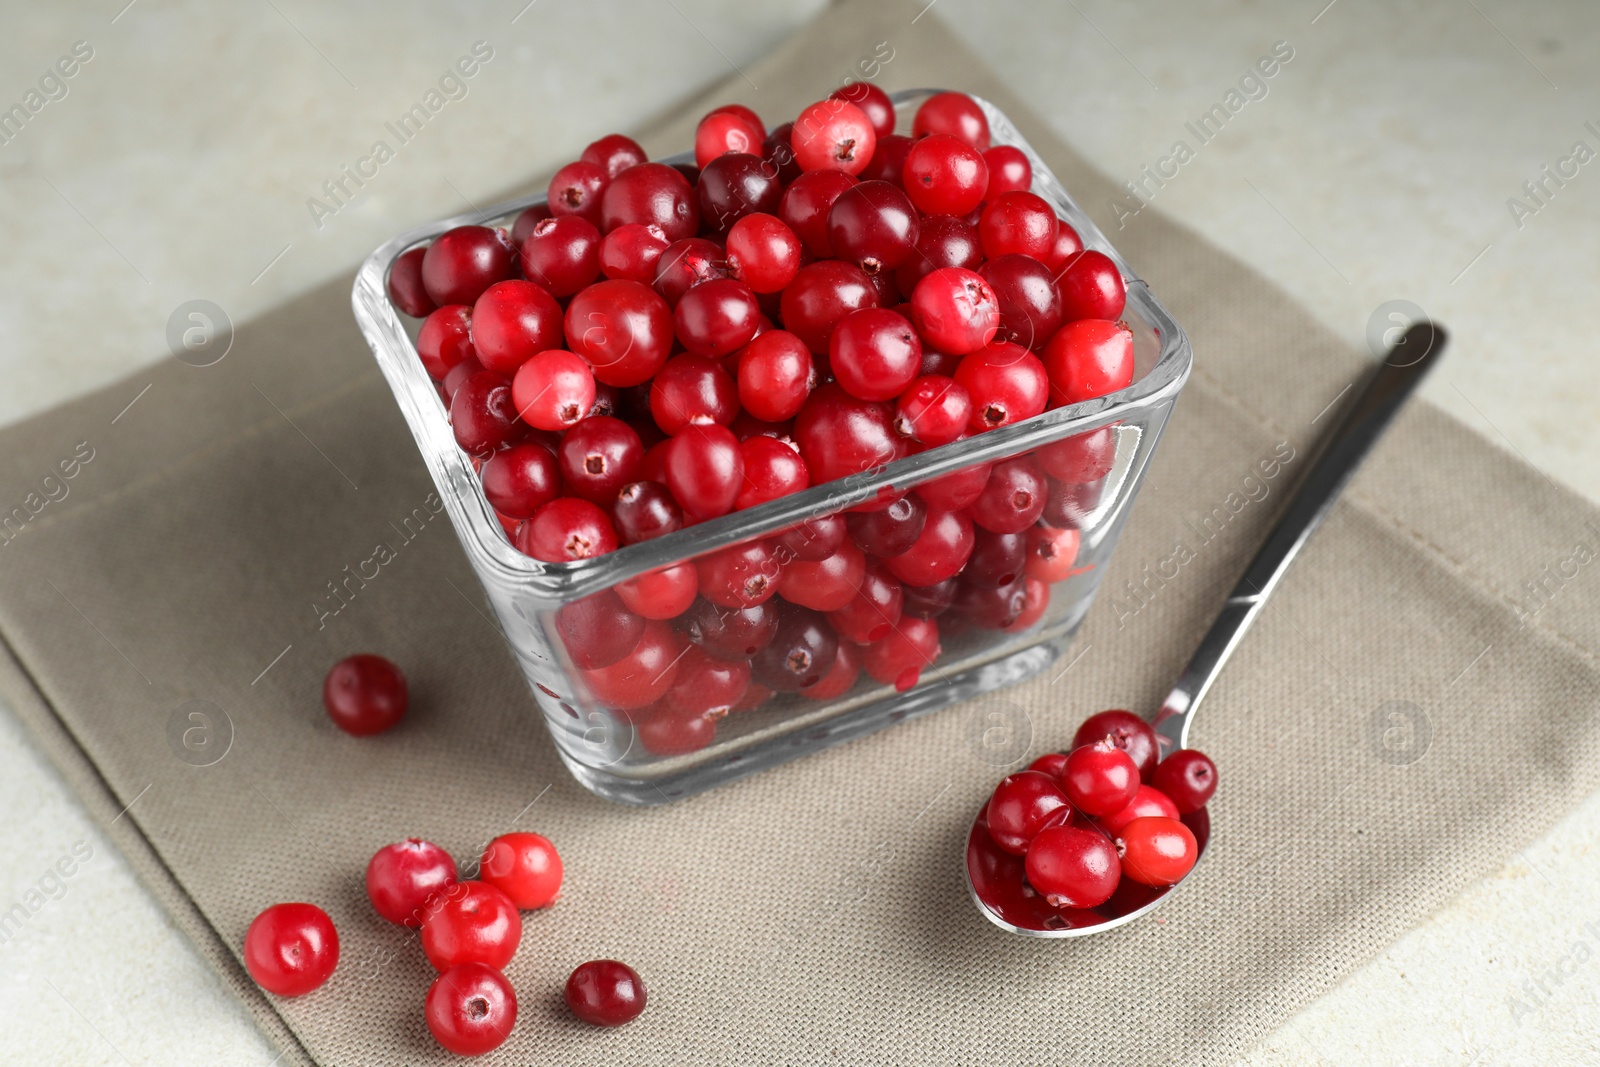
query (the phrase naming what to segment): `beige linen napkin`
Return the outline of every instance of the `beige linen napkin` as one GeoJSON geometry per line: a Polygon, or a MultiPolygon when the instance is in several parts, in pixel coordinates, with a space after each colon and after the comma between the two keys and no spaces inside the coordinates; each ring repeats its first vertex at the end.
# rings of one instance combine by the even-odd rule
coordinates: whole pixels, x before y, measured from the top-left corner
{"type": "MultiPolygon", "coordinates": [[[[408,834],[435,839],[468,861],[492,835],[535,828],[557,841],[568,865],[562,900],[532,915],[509,975],[522,996],[521,1023],[491,1064],[1228,1062],[1545,828],[1599,783],[1600,612],[1564,586],[1600,545],[1596,510],[1421,402],[1404,413],[1303,557],[1217,687],[1194,735],[1223,769],[1206,863],[1158,917],[1088,941],[1042,943],[1003,935],[973,912],[959,866],[967,827],[1007,762],[1062,745],[1087,712],[1157,704],[1305,464],[1324,409],[1368,364],[1257,274],[1148,211],[1116,238],[1193,338],[1196,366],[1096,605],[1065,663],[1026,684],[661,809],[625,809],[588,796],[562,769],[446,521],[428,503],[433,488],[350,314],[346,277],[240,327],[229,355],[204,369],[171,362],[0,434],[0,685],[145,880],[295,1064],[453,1063],[429,1039],[420,1010],[431,973],[414,940],[370,911],[360,877],[375,847],[408,834]],[[245,926],[264,905],[287,898],[320,902],[340,925],[344,961],[326,988],[292,1002],[261,996],[237,962],[245,926]],[[390,655],[408,670],[415,703],[404,726],[373,740],[340,735],[319,708],[320,678],[335,658],[366,649],[390,655]],[[558,991],[572,966],[595,956],[629,960],[652,989],[648,1013],[619,1031],[591,1030],[564,1013],[558,991]],[[383,544],[395,555],[336,615],[318,619],[328,589],[383,544]]],[[[1092,213],[1113,187],[1055,139],[920,4],[844,3],[647,138],[654,152],[682,147],[705,105],[739,99],[774,120],[823,95],[866,61],[886,88],[939,85],[975,90],[1005,108],[1092,213]]]]}

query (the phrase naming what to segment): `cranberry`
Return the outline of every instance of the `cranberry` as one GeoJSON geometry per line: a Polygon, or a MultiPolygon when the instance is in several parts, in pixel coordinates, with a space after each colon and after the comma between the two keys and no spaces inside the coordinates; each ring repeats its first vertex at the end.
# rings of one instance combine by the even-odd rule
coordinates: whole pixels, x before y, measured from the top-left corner
{"type": "Polygon", "coordinates": [[[639,976],[632,968],[612,959],[586,962],[573,971],[566,983],[564,997],[569,1009],[582,1021],[599,1026],[620,1026],[637,1017],[646,1008],[647,992],[639,976]]]}
{"type": "Polygon", "coordinates": [[[1054,752],[1047,753],[1036,759],[1028,766],[1027,770],[1043,772],[1058,780],[1065,764],[1067,753],[1054,752]]]}
{"type": "Polygon", "coordinates": [[[1047,406],[1050,392],[1045,366],[1040,359],[1021,346],[1007,341],[996,341],[965,357],[955,372],[955,380],[967,390],[971,400],[972,411],[968,426],[975,433],[1010,425],[1042,413],[1047,406]]]}
{"type": "Polygon", "coordinates": [[[732,224],[728,232],[726,254],[730,275],[742,281],[758,294],[778,293],[792,281],[800,266],[802,243],[791,228],[772,214],[756,212],[745,214],[732,224]]]}
{"type": "Polygon", "coordinates": [[[666,361],[673,339],[673,312],[659,294],[641,283],[621,280],[598,281],[573,297],[565,315],[565,331],[569,349],[585,359],[593,369],[597,381],[623,388],[648,381],[666,361]]]}
{"type": "Polygon", "coordinates": [[[901,583],[883,572],[878,564],[868,564],[855,596],[844,606],[827,614],[828,620],[839,635],[849,641],[867,645],[886,637],[899,620],[902,610],[904,591],[901,583]]]}
{"type": "Polygon", "coordinates": [[[772,214],[777,211],[783,190],[780,182],[767,163],[759,155],[742,152],[731,152],[713,159],[704,166],[697,182],[697,196],[702,222],[708,231],[726,233],[738,220],[752,213],[772,214]]]}
{"type": "Polygon", "coordinates": [[[408,250],[395,259],[390,266],[387,284],[387,291],[391,300],[403,313],[416,318],[425,317],[435,310],[436,304],[428,294],[422,280],[421,263],[427,249],[419,247],[408,250]]]}
{"type": "Polygon", "coordinates": [[[715,719],[728,715],[745,695],[750,683],[751,672],[749,664],[743,660],[730,661],[711,656],[696,646],[690,645],[680,663],[677,678],[672,686],[656,706],[657,713],[682,717],[702,715],[715,719]]]}
{"type": "Polygon", "coordinates": [[[1215,792],[1217,783],[1217,770],[1215,765],[1205,754],[1193,749],[1179,749],[1161,760],[1155,770],[1150,784],[1170,798],[1181,813],[1186,814],[1202,810],[1215,792]]]}
{"type": "Polygon", "coordinates": [[[815,485],[843,477],[866,473],[903,455],[903,440],[893,432],[893,409],[885,403],[861,400],[851,396],[834,383],[816,389],[795,422],[795,438],[815,485]]]}
{"type": "Polygon", "coordinates": [[[1102,816],[1117,813],[1135,798],[1140,781],[1138,767],[1134,760],[1108,736],[1096,742],[1075,748],[1069,753],[1062,775],[1062,783],[1071,802],[1080,810],[1090,815],[1102,816]]]}
{"type": "Polygon", "coordinates": [[[1160,816],[1146,816],[1132,819],[1117,836],[1117,845],[1124,877],[1144,885],[1162,888],[1173,885],[1185,878],[1198,858],[1197,840],[1191,830],[1175,818],[1160,816]]]}
{"type": "Polygon", "coordinates": [[[1022,577],[1027,558],[1028,536],[1023,533],[997,533],[980,528],[974,532],[974,547],[962,576],[966,583],[996,586],[1010,586],[1022,577]]]}
{"type": "Polygon", "coordinates": [[[899,397],[894,424],[896,432],[930,447],[950,443],[966,432],[971,413],[971,401],[967,390],[953,379],[940,375],[925,375],[915,379],[907,390],[899,397]]]}
{"type": "Polygon", "coordinates": [[[922,484],[916,491],[930,506],[947,510],[958,511],[966,508],[978,499],[987,485],[993,469],[993,463],[983,463],[966,467],[922,484]]]}
{"type": "Polygon", "coordinates": [[[801,268],[781,296],[781,315],[785,328],[797,336],[815,353],[827,353],[834,325],[850,311],[877,306],[876,292],[869,277],[855,265],[836,260],[821,260],[801,268]]]}
{"type": "Polygon", "coordinates": [[[457,883],[456,863],[448,853],[437,845],[417,838],[409,838],[380,848],[370,859],[365,875],[366,892],[375,910],[385,920],[415,929],[421,926],[431,901],[457,883]]]}
{"type": "Polygon", "coordinates": [[[481,881],[458,882],[445,894],[423,922],[421,940],[424,953],[436,970],[445,971],[460,964],[477,962],[499,970],[509,963],[520,941],[522,925],[516,905],[500,889],[481,881]]]}
{"type": "Polygon", "coordinates": [[[761,313],[754,294],[743,282],[729,277],[702,282],[690,289],[677,303],[674,316],[677,337],[690,353],[705,356],[726,356],[748,343],[756,334],[761,313]]]}
{"type": "Polygon", "coordinates": [[[984,113],[975,100],[965,94],[956,92],[941,92],[931,96],[921,104],[913,119],[913,137],[937,134],[946,134],[957,137],[981,152],[988,148],[990,143],[990,130],[984,113]]]}
{"type": "Polygon", "coordinates": [[[583,161],[600,165],[609,179],[614,178],[623,171],[647,161],[647,154],[635,141],[621,134],[609,134],[593,142],[585,148],[580,157],[583,161]]]}
{"type": "Polygon", "coordinates": [[[1083,245],[1080,237],[1074,228],[1064,221],[1058,220],[1058,229],[1055,241],[1043,261],[1057,278],[1075,257],[1083,251],[1083,245]]]}
{"type": "Polygon", "coordinates": [[[1101,817],[1097,821],[1101,828],[1113,838],[1120,836],[1124,828],[1134,820],[1142,817],[1159,816],[1177,820],[1180,814],[1175,804],[1164,794],[1149,785],[1141,784],[1132,800],[1121,810],[1111,815],[1101,817]]]}
{"type": "Polygon", "coordinates": [[[1020,533],[1039,520],[1046,501],[1047,487],[1043,476],[1028,457],[1018,457],[996,464],[983,491],[969,510],[973,521],[978,525],[997,533],[1020,533]]]}
{"type": "Polygon", "coordinates": [[[1064,580],[1071,575],[1080,544],[1081,535],[1077,529],[1058,529],[1047,526],[1036,526],[1027,531],[1027,553],[1025,572],[1030,577],[1046,583],[1056,583],[1064,580]]]}
{"type": "Polygon", "coordinates": [[[538,222],[555,217],[547,204],[536,204],[528,207],[518,214],[512,225],[509,235],[510,244],[514,250],[519,250],[538,222]]]}
{"type": "Polygon", "coordinates": [[[560,487],[559,473],[555,457],[542,444],[519,444],[493,454],[484,464],[480,472],[485,495],[496,512],[514,519],[528,519],[540,508],[558,495],[560,487]]]}
{"type": "Polygon", "coordinates": [[[986,814],[989,833],[997,845],[1015,855],[1025,855],[1032,840],[1042,829],[1063,823],[1070,817],[1072,810],[1060,783],[1052,776],[1032,769],[1005,777],[996,788],[987,806],[986,814]]]}
{"type": "Polygon", "coordinates": [[[978,222],[978,232],[986,256],[991,259],[1010,253],[1020,253],[1043,261],[1053,249],[1058,232],[1059,222],[1049,203],[1031,191],[1016,191],[1002,194],[986,205],[978,222]]]}
{"type": "Polygon", "coordinates": [[[553,219],[575,218],[597,226],[600,220],[600,199],[609,179],[606,169],[597,163],[580,160],[563,165],[552,177],[547,190],[547,203],[553,219]]]}
{"type": "Polygon", "coordinates": [[[865,512],[853,512],[847,516],[847,525],[854,543],[865,552],[882,557],[898,556],[911,548],[918,540],[926,524],[928,510],[918,497],[908,495],[900,498],[881,509],[865,512]]]}
{"type": "Polygon", "coordinates": [[[947,267],[930,272],[919,281],[911,296],[911,316],[924,340],[940,351],[955,354],[971,353],[989,343],[998,331],[1000,317],[999,308],[994,292],[978,273],[963,268],[947,267]]]}
{"type": "Polygon", "coordinates": [[[1029,256],[1007,254],[986,262],[979,272],[994,290],[1000,309],[1000,338],[1037,351],[1043,348],[1064,322],[1061,297],[1050,270],[1042,263],[1029,256]]]}
{"type": "Polygon", "coordinates": [[[699,599],[679,618],[678,625],[693,643],[715,656],[727,659],[745,659],[756,654],[772,640],[778,625],[778,613],[776,604],[762,604],[739,609],[722,608],[705,599],[699,599]]]}
{"type": "Polygon", "coordinates": [[[705,748],[714,740],[719,716],[703,713],[684,714],[662,712],[657,705],[637,713],[642,716],[635,723],[637,739],[644,750],[651,755],[666,757],[685,755],[705,748]]]}
{"type": "Polygon", "coordinates": [[[1092,715],[1081,724],[1074,736],[1073,745],[1075,749],[1109,737],[1116,746],[1128,754],[1135,764],[1143,781],[1152,781],[1158,759],[1157,735],[1151,725],[1140,717],[1127,710],[1111,709],[1092,715]]]}
{"type": "Polygon", "coordinates": [[[1125,307],[1126,288],[1120,271],[1111,259],[1100,251],[1088,250],[1071,257],[1059,271],[1058,285],[1065,319],[1119,319],[1125,307]]]}
{"type": "Polygon", "coordinates": [[[291,997],[306,994],[323,985],[335,970],[339,957],[339,939],[332,921],[323,910],[309,903],[292,902],[272,905],[260,913],[250,924],[243,945],[244,962],[250,975],[261,987],[278,996],[291,997]]]}
{"type": "MultiPolygon", "coordinates": [[[[763,158],[771,170],[776,173],[780,181],[787,187],[802,175],[792,147],[793,123],[783,123],[770,131],[763,145],[763,158]]],[[[820,173],[841,173],[839,172],[816,172],[820,173]]]]}
{"type": "Polygon", "coordinates": [[[771,641],[751,658],[752,678],[761,684],[778,692],[791,692],[817,683],[825,677],[835,662],[839,638],[818,611],[787,604],[780,612],[777,629],[771,641]]]}
{"type": "Polygon", "coordinates": [[[808,252],[819,259],[833,255],[828,233],[828,218],[833,204],[842,193],[858,183],[855,178],[840,171],[818,171],[800,175],[787,187],[780,201],[778,216],[799,238],[808,252]]]}
{"type": "Polygon", "coordinates": [[[522,280],[506,280],[488,287],[474,305],[471,321],[473,343],[478,360],[488,369],[509,375],[539,351],[560,347],[562,341],[561,308],[549,292],[534,282],[522,280]]]}
{"type": "Polygon", "coordinates": [[[1016,580],[1004,585],[993,585],[978,581],[969,581],[964,577],[952,603],[953,617],[958,617],[964,622],[986,629],[1004,630],[1012,626],[1022,617],[1027,606],[1027,587],[1024,581],[1016,580]]]}
{"type": "Polygon", "coordinates": [[[738,400],[751,415],[769,422],[779,422],[793,418],[800,412],[815,382],[816,373],[810,350],[797,336],[785,330],[770,330],[752,339],[739,354],[737,369],[738,400]]]}
{"type": "Polygon", "coordinates": [[[1064,529],[1081,530],[1089,524],[1094,510],[1099,504],[1105,485],[1103,480],[1085,484],[1070,484],[1051,480],[1049,484],[1049,496],[1041,518],[1046,525],[1064,529]]]}
{"type": "Polygon", "coordinates": [[[971,520],[963,513],[930,508],[918,537],[906,551],[886,561],[888,570],[910,587],[931,587],[954,577],[965,567],[974,549],[974,532],[971,520]]]}
{"type": "Polygon", "coordinates": [[[456,441],[463,450],[475,456],[482,456],[525,437],[528,427],[518,420],[513,401],[511,383],[506,377],[492,371],[483,371],[473,375],[460,385],[450,404],[450,419],[456,441]]]}
{"type": "Polygon", "coordinates": [[[675,681],[684,650],[683,640],[664,621],[648,620],[638,643],[630,653],[614,664],[581,674],[585,684],[599,703],[618,710],[631,711],[649,706],[661,697],[675,681]]]}
{"type": "Polygon", "coordinates": [[[617,227],[602,237],[597,260],[601,271],[607,279],[618,279],[650,284],[656,279],[658,261],[669,243],[658,225],[625,224],[617,227]]]}
{"type": "Polygon", "coordinates": [[[876,135],[873,124],[861,109],[845,100],[830,99],[813,104],[802,110],[794,123],[791,140],[796,160],[803,171],[837,170],[855,176],[865,167],[873,154],[876,142],[876,135]]]}
{"type": "Polygon", "coordinates": [[[483,1055],[500,1047],[513,1031],[517,1016],[517,998],[511,983],[495,968],[479,963],[465,963],[450,968],[439,975],[429,988],[425,1002],[425,1017],[429,1030],[440,1045],[449,1052],[463,1056],[483,1055]]]}
{"type": "Polygon", "coordinates": [[[724,607],[743,608],[764,603],[778,593],[780,564],[771,544],[764,540],[756,540],[716,551],[696,561],[700,594],[713,603],[724,607]]]}
{"type": "Polygon", "coordinates": [[[922,671],[932,665],[941,652],[938,625],[932,618],[902,617],[898,625],[884,638],[866,649],[863,658],[863,667],[870,676],[881,683],[893,685],[900,692],[911,689],[918,683],[922,671]]]}
{"type": "Polygon", "coordinates": [[[665,458],[665,483],[688,517],[695,521],[703,521],[725,514],[732,509],[743,483],[743,465],[738,440],[730,431],[720,425],[695,423],[687,426],[670,441],[665,458]]]}
{"type": "Polygon", "coordinates": [[[1059,404],[1071,404],[1113,393],[1132,384],[1134,369],[1134,349],[1131,329],[1125,323],[1099,319],[1080,319],[1069,322],[1050,339],[1044,351],[1044,365],[1049,378],[1051,399],[1059,404]]]}
{"type": "Polygon", "coordinates": [[[695,137],[695,160],[703,175],[720,158],[727,154],[752,154],[758,159],[766,136],[765,128],[748,108],[734,109],[717,109],[705,115],[698,124],[695,137]]]}
{"type": "Polygon", "coordinates": [[[613,508],[613,519],[618,536],[623,544],[634,544],[681,529],[684,524],[682,511],[665,486],[653,481],[636,481],[626,485],[617,493],[613,508]]]}
{"type": "Polygon", "coordinates": [[[865,400],[889,400],[903,392],[920,370],[922,359],[921,346],[911,322],[898,313],[881,308],[863,308],[846,314],[835,324],[829,344],[829,365],[839,385],[853,396],[865,400]]]}
{"type": "Polygon", "coordinates": [[[472,336],[472,308],[465,305],[447,305],[430,312],[420,328],[416,345],[420,361],[430,377],[436,381],[442,381],[449,371],[469,359],[476,362],[476,353],[472,336]]]}
{"type": "Polygon", "coordinates": [[[741,441],[740,448],[744,471],[744,486],[736,499],[735,510],[741,510],[806,489],[809,485],[809,473],[803,460],[793,446],[770,436],[754,435],[741,441]]]}
{"type": "Polygon", "coordinates": [[[657,272],[652,284],[673,308],[690,289],[704,282],[730,276],[724,249],[708,238],[692,237],[673,242],[663,252],[657,263],[657,272]]]}
{"type": "Polygon", "coordinates": [[[863,181],[886,181],[898,187],[904,188],[904,171],[905,163],[914,142],[910,137],[892,134],[886,136],[880,135],[872,158],[867,167],[862,170],[858,178],[863,181]]]}
{"type": "Polygon", "coordinates": [[[511,277],[513,262],[513,251],[504,233],[487,227],[471,225],[454,228],[440,235],[426,250],[421,265],[421,277],[428,296],[438,305],[473,304],[491,284],[511,277]]]}
{"type": "MultiPolygon", "coordinates": [[[[614,588],[628,608],[647,619],[664,620],[676,618],[686,612],[695,599],[698,588],[698,574],[692,563],[682,563],[651,571],[620,583],[614,588]]],[[[634,483],[650,485],[655,483],[634,483]]]]}
{"type": "Polygon", "coordinates": [[[1106,476],[1115,464],[1117,435],[1114,426],[1105,426],[1094,430],[1083,432],[1039,448],[1035,454],[1037,462],[1053,478],[1069,484],[1085,484],[1098,481],[1106,476]]]}
{"type": "Polygon", "coordinates": [[[1030,190],[1032,179],[1031,163],[1023,151],[1011,145],[996,145],[983,152],[983,159],[988,168],[988,183],[984,196],[984,200],[992,200],[1006,192],[1030,190]]]}
{"type": "Polygon", "coordinates": [[[867,81],[853,81],[830,94],[830,99],[846,101],[860,109],[870,122],[877,137],[882,138],[893,133],[896,121],[895,109],[889,95],[877,86],[867,81]]]}
{"type": "Polygon", "coordinates": [[[563,605],[555,613],[555,627],[573,663],[581,669],[592,670],[611,665],[630,653],[637,645],[644,629],[646,620],[628,610],[618,595],[612,589],[602,591],[563,605]]]}
{"type": "Polygon", "coordinates": [[[935,270],[945,267],[957,267],[976,271],[983,262],[983,253],[975,227],[961,219],[945,215],[930,215],[923,218],[915,252],[904,261],[896,272],[897,283],[902,292],[913,293],[921,279],[935,270]]]}
{"type": "Polygon", "coordinates": [[[952,578],[927,586],[905,585],[903,600],[903,616],[927,619],[935,618],[944,613],[951,606],[960,586],[958,579],[952,578]]]}
{"type": "Polygon", "coordinates": [[[920,231],[920,221],[916,210],[904,191],[885,181],[863,181],[844,191],[834,202],[828,213],[828,240],[835,256],[855,263],[869,274],[892,270],[913,253],[920,231]]]}
{"type": "Polygon", "coordinates": [[[474,374],[481,372],[485,369],[476,358],[469,357],[450,368],[439,383],[447,408],[461,384],[474,374]]]}
{"type": "Polygon", "coordinates": [[[501,890],[521,910],[536,910],[550,905],[559,896],[563,875],[563,864],[553,844],[540,834],[528,832],[513,832],[498,836],[487,845],[480,860],[479,875],[481,880],[501,890]]]}
{"type": "MultiPolygon", "coordinates": [[[[798,690],[801,696],[815,700],[834,700],[853,688],[860,673],[860,652],[848,641],[840,641],[833,665],[822,679],[816,683],[798,690]]],[[[834,620],[831,614],[830,622],[834,620]]]]}
{"type": "Polygon", "coordinates": [[[328,715],[339,728],[355,736],[368,736],[390,729],[405,715],[408,703],[407,688],[404,676],[396,665],[381,656],[369,654],[357,654],[338,661],[327,674],[323,688],[323,702],[328,715]]]}
{"type": "Polygon", "coordinates": [[[1024,604],[1017,618],[1001,629],[1008,633],[1018,633],[1029,629],[1041,620],[1048,608],[1050,597],[1049,586],[1044,582],[1031,576],[1025,576],[1022,581],[1025,588],[1024,604]]]}
{"type": "Polygon", "coordinates": [[[816,561],[793,560],[784,569],[779,582],[779,591],[785,600],[820,612],[840,610],[854,598],[865,574],[865,556],[852,543],[846,542],[832,556],[816,561]]]}
{"type": "Polygon", "coordinates": [[[738,411],[738,393],[735,381],[717,360],[699,355],[683,355],[669,359],[655,378],[650,391],[650,409],[656,425],[667,434],[675,435],[691,424],[730,424],[738,411]]]}
{"type": "MultiPolygon", "coordinates": [[[[665,438],[647,448],[639,469],[639,480],[654,482],[662,485],[666,485],[665,468],[665,458],[671,438],[665,438]]],[[[639,426],[653,428],[653,424],[640,423],[639,426]]]]}
{"type": "Polygon", "coordinates": [[[779,533],[775,540],[780,550],[794,560],[815,562],[833,556],[845,542],[847,529],[844,517],[838,514],[812,517],[779,533]]]}
{"type": "Polygon", "coordinates": [[[560,497],[547,504],[519,527],[515,540],[518,549],[533,558],[552,563],[562,563],[598,556],[617,549],[616,534],[606,513],[591,502],[574,497],[560,497]]]}
{"type": "Polygon", "coordinates": [[[983,200],[990,177],[984,157],[967,142],[947,134],[932,134],[913,143],[907,155],[903,175],[907,194],[918,210],[931,215],[963,216],[976,209],[983,200]]]}
{"type": "Polygon", "coordinates": [[[558,349],[548,349],[538,353],[517,368],[512,383],[512,399],[518,415],[528,424],[540,430],[561,431],[577,425],[594,406],[597,393],[593,374],[586,362],[573,353],[558,349]]]}
{"type": "Polygon", "coordinates": [[[594,224],[582,217],[566,216],[544,220],[537,224],[521,248],[521,262],[523,273],[528,280],[543,287],[556,297],[569,297],[594,281],[600,274],[599,255],[601,236],[594,224]]]}
{"type": "Polygon", "coordinates": [[[1054,907],[1091,908],[1105,902],[1115,890],[1121,874],[1121,866],[1113,843],[1097,831],[1077,826],[1064,825],[1046,828],[1038,833],[1028,847],[1025,864],[1027,882],[1054,907]]]}
{"type": "Polygon", "coordinates": [[[694,235],[700,222],[695,193],[685,176],[670,166],[647,162],[630,167],[613,177],[600,196],[600,227],[604,232],[629,223],[659,226],[666,237],[674,241],[694,235]]]}

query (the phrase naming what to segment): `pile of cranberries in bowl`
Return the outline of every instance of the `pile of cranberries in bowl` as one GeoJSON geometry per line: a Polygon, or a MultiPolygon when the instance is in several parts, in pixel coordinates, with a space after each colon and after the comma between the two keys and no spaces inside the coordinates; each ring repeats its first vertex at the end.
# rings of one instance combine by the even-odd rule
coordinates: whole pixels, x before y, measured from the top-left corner
{"type": "Polygon", "coordinates": [[[983,907],[1004,924],[1024,930],[1046,931],[1098,926],[1146,906],[1184,878],[1198,859],[1210,827],[1206,807],[1217,787],[1217,768],[1207,756],[1195,749],[1179,749],[1160,758],[1157,732],[1148,723],[1127,710],[1106,710],[1092,716],[1079,727],[1069,752],[1047,754],[1000,781],[970,832],[966,861],[971,889],[983,907]]]}
{"type": "MultiPolygon", "coordinates": [[[[1130,386],[1135,370],[1121,271],[1033,192],[1030,158],[1012,145],[992,145],[984,108],[960,92],[930,95],[914,113],[909,135],[896,134],[896,109],[879,88],[856,82],[771,130],[748,107],[720,106],[698,123],[692,164],[653,163],[629,137],[606,135],[554,174],[546,203],[525,209],[507,230],[462,225],[396,258],[387,279],[393,304],[421,321],[415,345],[511,544],[551,565],[584,560],[956,442],[1130,386]]],[[[904,691],[941,655],[941,627],[1020,632],[1045,617],[1052,584],[1074,575],[1083,523],[1117,457],[1117,428],[1107,425],[1005,459],[977,464],[712,554],[662,567],[562,608],[554,623],[585,693],[632,722],[646,754],[669,757],[706,747],[721,716],[757,707],[777,692],[830,701],[851,689],[860,674],[904,691]]]]}

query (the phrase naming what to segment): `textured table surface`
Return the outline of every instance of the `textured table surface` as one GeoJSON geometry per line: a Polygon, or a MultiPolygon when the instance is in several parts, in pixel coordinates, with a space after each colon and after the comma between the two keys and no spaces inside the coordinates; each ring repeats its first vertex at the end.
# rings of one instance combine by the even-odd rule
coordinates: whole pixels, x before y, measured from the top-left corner
{"type": "MultiPolygon", "coordinates": [[[[0,137],[0,421],[10,422],[168,357],[168,321],[187,300],[212,300],[236,323],[345,269],[402,226],[467,209],[519,177],[562,163],[602,129],[629,128],[671,101],[744,65],[820,10],[818,2],[579,4],[562,1],[324,6],[288,0],[225,10],[197,3],[113,0],[45,9],[8,2],[0,56],[0,107],[37,105],[26,124],[0,137]],[[313,213],[307,202],[369,151],[372,141],[480,40],[494,55],[348,204],[313,213]]],[[[1527,9],[1502,0],[1385,5],[1369,0],[1142,5],[938,0],[925,15],[952,23],[1064,138],[1149,202],[1264,270],[1354,345],[1383,334],[1391,300],[1423,308],[1454,328],[1454,350],[1424,393],[1547,476],[1600,500],[1600,389],[1595,388],[1600,194],[1600,10],[1576,0],[1527,9]],[[1246,102],[1203,145],[1187,128],[1233,90],[1246,102]],[[1239,82],[1275,45],[1294,54],[1269,81],[1239,82]],[[1195,150],[1174,162],[1177,140],[1195,150]]],[[[46,903],[0,940],[0,1046],[7,1063],[270,1064],[276,1054],[170,926],[8,713],[0,720],[0,913],[39,890],[46,903]],[[69,856],[70,879],[51,873],[69,856]]],[[[1285,1026],[1248,1058],[1250,1063],[1593,1063],[1600,1045],[1600,798],[1592,798],[1552,832],[1285,1026]]],[[[1595,597],[1585,568],[1555,595],[1595,597]]],[[[819,74],[818,96],[847,72],[849,58],[819,74]]],[[[1124,225],[1141,222],[1129,197],[1124,225]]],[[[1599,548],[1600,531],[1573,534],[1599,548]]]]}

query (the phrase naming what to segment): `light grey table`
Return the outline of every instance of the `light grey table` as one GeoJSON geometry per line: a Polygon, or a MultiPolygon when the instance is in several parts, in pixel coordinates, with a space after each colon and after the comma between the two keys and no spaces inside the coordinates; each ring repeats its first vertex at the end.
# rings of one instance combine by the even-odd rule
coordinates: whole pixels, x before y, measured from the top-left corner
{"type": "MultiPolygon", "coordinates": [[[[161,0],[42,6],[7,0],[0,9],[0,109],[39,93],[37,111],[0,140],[0,417],[11,422],[166,357],[168,316],[188,299],[212,299],[237,322],[345,270],[399,227],[460,210],[519,176],[560,164],[602,129],[623,128],[759,55],[819,10],[818,0],[605,5],[563,1],[335,6],[280,0],[234,8],[161,0]],[[316,218],[307,204],[480,39],[494,56],[349,204],[316,218]]],[[[1141,182],[1148,201],[1263,269],[1352,343],[1363,344],[1382,304],[1406,299],[1453,326],[1454,350],[1425,394],[1550,477],[1600,500],[1600,359],[1596,356],[1600,161],[1576,161],[1600,150],[1600,10],[1580,0],[1531,6],[1500,0],[1164,3],[939,0],[928,14],[954,24],[1056,130],[1118,180],[1141,182]],[[1203,146],[1186,128],[1237,88],[1247,102],[1203,146]],[[1239,82],[1279,41],[1294,54],[1269,81],[1239,82]],[[1196,150],[1188,161],[1163,163],[1179,138],[1196,150]]],[[[269,1065],[276,1054],[154,905],[8,713],[0,716],[0,912],[44,884],[49,900],[0,946],[0,1058],[9,1063],[269,1065]],[[58,882],[48,872],[73,851],[89,857],[58,882]]],[[[1249,1057],[1248,1063],[1593,1063],[1600,1040],[1600,908],[1600,798],[1593,798],[1542,840],[1290,1022],[1249,1057]]],[[[1595,596],[1584,571],[1558,595],[1595,596]]]]}

